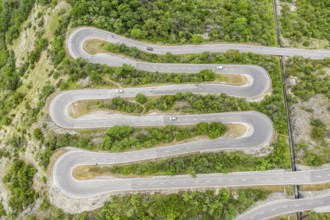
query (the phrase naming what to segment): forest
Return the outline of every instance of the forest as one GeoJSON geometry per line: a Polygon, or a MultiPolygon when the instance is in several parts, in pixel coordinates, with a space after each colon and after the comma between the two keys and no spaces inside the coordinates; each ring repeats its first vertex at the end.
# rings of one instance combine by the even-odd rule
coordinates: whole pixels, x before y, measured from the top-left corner
{"type": "Polygon", "coordinates": [[[38,198],[38,193],[32,188],[33,182],[33,178],[37,170],[31,165],[27,164],[21,160],[15,160],[13,164],[4,177],[3,181],[8,187],[11,193],[8,203],[13,212],[12,214],[17,214],[25,209],[38,198]]]}
{"type": "Polygon", "coordinates": [[[310,59],[299,57],[290,58],[286,64],[286,70],[289,77],[296,77],[299,79],[299,83],[292,87],[292,91],[294,95],[305,101],[306,101],[310,98],[316,94],[325,94],[330,99],[330,76],[326,73],[325,69],[330,67],[330,58],[326,58],[320,61],[315,61],[310,59]]]}
{"type": "Polygon", "coordinates": [[[178,1],[174,0],[162,1],[147,1],[131,0],[111,1],[81,0],[71,1],[73,5],[72,14],[72,22],[74,26],[94,26],[133,38],[155,42],[184,44],[185,43],[200,43],[204,41],[255,42],[265,45],[276,45],[275,30],[272,7],[272,2],[267,0],[216,0],[202,1],[186,0],[178,1]],[[202,34],[208,35],[208,39],[203,39],[202,34]]]}
{"type": "MultiPolygon", "coordinates": [[[[260,157],[253,155],[248,155],[238,151],[232,152],[201,153],[184,156],[179,156],[153,161],[148,161],[140,163],[134,163],[119,165],[114,165],[110,167],[106,167],[113,173],[122,175],[149,176],[153,176],[189,174],[193,176],[203,173],[222,173],[246,171],[262,171],[272,169],[276,167],[276,163],[278,159],[276,152],[264,157],[260,157]]],[[[280,146],[273,146],[276,147],[280,150],[280,146]]],[[[281,143],[285,146],[282,142],[278,142],[277,144],[281,143]]],[[[282,141],[285,139],[281,137],[282,141]]]]}
{"type": "Polygon", "coordinates": [[[242,189],[236,191],[225,189],[221,189],[218,194],[210,190],[203,192],[182,192],[175,194],[170,194],[164,195],[157,193],[153,195],[143,194],[130,195],[123,197],[115,196],[112,201],[106,203],[104,207],[99,212],[96,219],[147,219],[193,219],[197,218],[204,219],[234,219],[235,216],[245,210],[256,201],[260,200],[264,200],[269,193],[261,190],[247,189],[246,190],[242,189]],[[237,200],[235,197],[237,194],[237,200]]]}
{"type": "Polygon", "coordinates": [[[200,123],[195,126],[185,127],[175,126],[167,125],[169,126],[158,127],[137,128],[125,125],[121,126],[116,126],[109,128],[100,135],[101,141],[96,143],[92,141],[95,136],[92,131],[83,132],[79,135],[75,134],[73,135],[67,134],[60,136],[52,134],[45,137],[39,128],[34,130],[34,137],[38,140],[43,142],[46,148],[39,156],[40,164],[46,168],[49,162],[49,158],[56,149],[63,147],[69,146],[87,149],[89,150],[98,151],[121,152],[127,150],[137,150],[154,147],[161,144],[169,144],[175,141],[182,141],[193,137],[205,135],[208,139],[214,139],[220,137],[226,132],[227,128],[226,126],[219,122],[213,122],[211,123],[200,123]]]}
{"type": "Polygon", "coordinates": [[[282,0],[281,8],[281,15],[280,19],[281,27],[281,32],[284,37],[288,38],[294,42],[303,43],[304,46],[309,46],[310,40],[306,40],[304,39],[309,38],[324,39],[330,42],[330,2],[325,0],[325,1],[306,0],[302,1],[282,0]],[[290,9],[289,4],[293,5],[295,9],[290,9]]]}

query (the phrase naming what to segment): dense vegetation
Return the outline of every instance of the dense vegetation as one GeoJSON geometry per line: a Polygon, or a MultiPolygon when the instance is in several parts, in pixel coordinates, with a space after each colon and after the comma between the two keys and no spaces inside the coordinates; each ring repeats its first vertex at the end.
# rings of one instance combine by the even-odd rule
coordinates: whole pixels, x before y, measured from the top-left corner
{"type": "Polygon", "coordinates": [[[67,29],[67,27],[70,21],[70,16],[66,14],[64,14],[66,10],[62,11],[61,11],[57,14],[58,20],[57,20],[59,24],[56,28],[57,29],[53,30],[54,37],[51,43],[51,50],[49,51],[51,59],[54,65],[58,65],[61,63],[65,56],[65,50],[64,43],[66,35],[67,29]]]}
{"type": "Polygon", "coordinates": [[[193,219],[197,218],[204,219],[232,219],[236,216],[252,206],[255,202],[266,199],[270,192],[268,191],[252,189],[221,189],[218,193],[213,190],[209,190],[202,192],[183,192],[167,194],[162,194],[158,193],[152,194],[145,194],[141,193],[129,195],[115,196],[101,208],[91,212],[85,212],[78,214],[68,214],[50,204],[46,197],[42,200],[38,213],[28,216],[27,220],[50,219],[81,220],[98,219],[96,220],[111,219],[122,219],[133,220],[137,219],[141,220],[164,219],[193,219]]]}
{"type": "Polygon", "coordinates": [[[0,217],[5,216],[6,216],[6,212],[5,211],[2,203],[0,201],[0,217]]]}
{"type": "Polygon", "coordinates": [[[301,1],[287,0],[283,0],[281,6],[282,6],[280,22],[281,22],[281,32],[283,36],[288,38],[294,42],[303,43],[304,46],[309,46],[310,42],[308,38],[325,39],[330,41],[330,1],[323,1],[307,0],[301,1]],[[293,4],[295,9],[291,10],[289,5],[287,3],[293,4]],[[305,42],[301,42],[302,39],[305,39],[305,42]]]}
{"type": "Polygon", "coordinates": [[[3,18],[7,18],[0,21],[2,22],[0,26],[1,27],[2,27],[6,34],[6,40],[10,43],[19,36],[21,29],[21,24],[26,20],[30,13],[36,1],[34,0],[25,0],[23,1],[19,0],[16,0],[12,1],[1,1],[1,4],[3,4],[3,18]]]}
{"type": "Polygon", "coordinates": [[[305,101],[306,101],[310,98],[316,94],[325,94],[330,99],[330,77],[325,71],[326,68],[330,68],[330,59],[326,57],[323,61],[318,61],[300,57],[294,57],[290,58],[286,64],[286,70],[288,77],[292,76],[298,78],[298,83],[292,87],[292,91],[294,95],[300,98],[305,101]]]}
{"type": "Polygon", "coordinates": [[[128,65],[124,65],[121,67],[116,68],[103,65],[92,64],[81,59],[73,60],[68,59],[64,59],[63,63],[59,67],[53,74],[54,79],[64,75],[70,75],[67,79],[59,82],[59,85],[62,90],[67,89],[78,88],[77,82],[79,79],[83,79],[90,76],[90,86],[93,87],[115,86],[106,78],[110,78],[110,80],[117,82],[123,85],[142,85],[154,83],[170,83],[199,82],[204,82],[213,81],[215,78],[215,73],[211,71],[202,71],[196,74],[176,73],[166,73],[162,74],[143,71],[138,70],[128,65]]]}
{"type": "Polygon", "coordinates": [[[135,128],[128,126],[116,126],[108,129],[104,137],[103,145],[103,149],[117,152],[118,151],[122,151],[126,149],[136,149],[149,148],[161,143],[169,143],[175,141],[173,140],[180,141],[196,136],[201,135],[207,135],[209,139],[214,139],[219,137],[226,132],[226,127],[219,122],[214,122],[210,123],[198,123],[195,127],[189,128],[180,127],[168,125],[168,126],[157,128],[135,128]]]}
{"type": "Polygon", "coordinates": [[[18,213],[22,211],[35,201],[38,195],[32,187],[34,174],[36,173],[36,169],[31,165],[27,164],[21,160],[15,160],[12,166],[8,171],[3,180],[3,181],[8,187],[11,193],[11,196],[9,200],[8,204],[14,213],[18,213]]]}
{"type": "MultiPolygon", "coordinates": [[[[275,161],[279,158],[271,158],[277,155],[274,153],[265,157],[259,157],[245,154],[238,151],[236,152],[220,152],[196,154],[184,156],[179,156],[171,158],[154,161],[149,161],[141,163],[133,163],[122,165],[114,165],[108,169],[113,173],[124,175],[137,175],[142,176],[165,175],[169,175],[190,174],[194,176],[201,173],[223,173],[245,171],[268,170],[276,167],[276,162],[280,162],[279,166],[284,161],[275,161]]],[[[277,145],[278,149],[280,149],[277,145]]]]}
{"type": "Polygon", "coordinates": [[[239,213],[241,213],[249,207],[256,201],[265,199],[268,193],[260,190],[241,190],[233,191],[226,189],[221,189],[218,194],[211,190],[204,192],[181,192],[174,194],[170,194],[166,195],[158,194],[151,195],[147,194],[142,194],[130,195],[122,197],[117,196],[113,197],[112,201],[106,203],[104,207],[100,210],[97,219],[151,219],[222,219],[233,219],[239,213]]]}
{"type": "MultiPolygon", "coordinates": [[[[1,59],[0,64],[0,86],[1,84],[0,93],[0,127],[4,125],[8,125],[11,123],[13,115],[9,115],[10,110],[14,109],[23,99],[25,95],[24,93],[15,91],[22,85],[21,80],[22,75],[28,75],[30,69],[33,69],[34,65],[39,59],[42,51],[46,49],[48,45],[48,40],[43,37],[45,31],[39,30],[35,31],[36,39],[34,47],[29,53],[27,58],[24,63],[17,67],[15,61],[15,55],[13,51],[8,51],[6,42],[10,44],[13,40],[19,36],[22,22],[26,19],[33,7],[35,2],[34,0],[20,1],[2,1],[0,5],[0,55],[1,59]]],[[[29,117],[30,116],[35,119],[39,111],[28,108],[29,117]]],[[[43,22],[42,13],[38,17],[39,25],[42,26],[43,22]]],[[[31,123],[28,123],[27,126],[34,122],[31,119],[31,123]]]]}
{"type": "Polygon", "coordinates": [[[72,20],[73,25],[77,26],[81,25],[94,26],[133,38],[166,43],[199,43],[203,41],[202,34],[208,33],[209,40],[214,41],[249,42],[257,42],[266,45],[275,45],[276,43],[271,1],[265,0],[215,0],[203,1],[185,0],[181,1],[169,0],[165,2],[149,0],[143,1],[133,0],[111,1],[95,1],[80,0],[73,1],[72,20]]]}
{"type": "MultiPolygon", "coordinates": [[[[169,143],[175,141],[181,141],[199,135],[206,135],[211,139],[217,138],[224,134],[226,130],[225,126],[219,122],[214,122],[210,123],[200,123],[195,126],[185,127],[172,126],[170,125],[162,127],[137,128],[128,126],[115,126],[106,130],[105,134],[100,135],[102,142],[97,142],[93,141],[94,136],[93,132],[83,132],[79,135],[74,135],[66,134],[62,136],[48,135],[44,142],[46,149],[39,156],[42,164],[46,168],[49,162],[49,157],[52,155],[53,151],[61,147],[71,146],[93,150],[106,150],[112,152],[116,152],[134,149],[136,150],[144,148],[150,148],[160,144],[169,143]]],[[[44,140],[43,134],[40,133],[38,128],[35,133],[39,140],[44,140]]]]}
{"type": "Polygon", "coordinates": [[[309,214],[308,217],[309,220],[319,220],[330,219],[330,213],[319,213],[313,212],[309,214]]]}

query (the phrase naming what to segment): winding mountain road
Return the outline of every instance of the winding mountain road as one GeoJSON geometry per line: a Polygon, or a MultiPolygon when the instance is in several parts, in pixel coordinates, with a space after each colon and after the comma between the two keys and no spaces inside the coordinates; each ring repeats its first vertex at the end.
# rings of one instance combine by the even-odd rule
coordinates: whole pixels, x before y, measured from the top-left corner
{"type": "MultiPolygon", "coordinates": [[[[285,48],[262,46],[256,46],[240,44],[212,44],[190,45],[172,46],[151,44],[131,39],[106,31],[90,27],[80,27],[71,33],[68,40],[68,47],[70,55],[74,58],[81,57],[92,57],[82,50],[82,44],[89,39],[99,39],[107,41],[114,44],[119,43],[131,47],[135,47],[139,50],[156,54],[165,54],[169,52],[173,54],[188,54],[208,52],[225,52],[229,50],[237,50],[241,52],[249,52],[258,54],[288,56],[301,56],[314,59],[322,59],[330,56],[330,50],[313,50],[305,49],[285,48]],[[152,47],[154,51],[148,51],[146,47],[152,47]]],[[[117,57],[113,56],[114,60],[111,63],[112,67],[117,61],[117,57]]],[[[109,60],[101,63],[109,64],[109,60]]]]}
{"type": "MultiPolygon", "coordinates": [[[[330,181],[330,169],[310,171],[287,172],[282,170],[262,172],[247,172],[223,174],[199,174],[195,178],[188,175],[149,177],[145,178],[130,178],[100,177],[89,180],[77,180],[72,175],[73,169],[80,165],[108,164],[109,165],[140,161],[198,152],[204,152],[234,149],[253,149],[262,147],[269,144],[274,134],[273,123],[267,116],[255,111],[192,115],[175,115],[177,120],[170,120],[171,115],[143,116],[132,116],[106,113],[85,115],[77,118],[70,117],[68,107],[79,100],[111,99],[118,96],[126,98],[133,97],[139,92],[148,96],[156,96],[181,92],[191,92],[197,94],[216,94],[225,93],[232,96],[243,97],[251,101],[260,100],[265,94],[271,90],[271,80],[267,71],[261,67],[252,65],[223,65],[223,69],[217,70],[217,65],[199,64],[165,64],[142,62],[119,56],[107,54],[101,54],[89,55],[83,48],[84,42],[88,39],[100,39],[114,43],[122,43],[147,52],[147,47],[154,47],[152,53],[161,54],[168,52],[175,54],[210,52],[223,52],[229,49],[237,49],[243,52],[252,52],[261,54],[284,55],[298,55],[318,59],[330,56],[330,51],[293,49],[227,44],[171,46],[162,46],[149,44],[125,38],[115,34],[94,28],[83,27],[77,29],[70,34],[67,43],[68,51],[73,58],[81,57],[91,62],[115,66],[128,64],[140,70],[162,73],[168,72],[185,73],[197,73],[204,69],[210,69],[222,74],[242,74],[249,80],[245,86],[233,86],[218,84],[189,84],[132,88],[125,88],[119,93],[114,89],[93,89],[66,91],[59,94],[51,101],[49,108],[49,114],[54,123],[61,127],[71,129],[77,129],[107,127],[125,124],[135,126],[189,125],[201,122],[219,121],[225,123],[234,123],[243,124],[246,128],[245,134],[236,138],[223,137],[215,140],[205,140],[137,151],[117,153],[91,152],[75,149],[60,156],[55,163],[53,170],[53,181],[60,191],[66,196],[77,199],[83,199],[107,193],[113,193],[146,190],[205,188],[215,188],[229,186],[284,185],[295,185],[323,183],[330,181]]],[[[253,209],[238,218],[241,219],[261,219],[284,213],[306,210],[322,205],[328,198],[321,200],[316,198],[312,205],[304,204],[297,200],[288,200],[285,206],[277,204],[266,205],[261,211],[257,208],[253,209]],[[269,209],[271,214],[267,215],[269,209]]]]}

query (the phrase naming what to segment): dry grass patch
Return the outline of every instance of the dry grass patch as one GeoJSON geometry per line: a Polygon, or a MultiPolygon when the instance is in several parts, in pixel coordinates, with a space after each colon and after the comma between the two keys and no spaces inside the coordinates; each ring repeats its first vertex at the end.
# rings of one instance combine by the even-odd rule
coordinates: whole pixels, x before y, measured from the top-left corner
{"type": "Polygon", "coordinates": [[[322,184],[304,185],[300,186],[300,190],[303,191],[319,191],[323,190],[330,189],[330,182],[322,184]]]}
{"type": "Polygon", "coordinates": [[[88,53],[94,55],[98,53],[110,53],[105,48],[108,43],[108,42],[102,40],[96,39],[89,39],[84,42],[83,49],[88,53]]]}
{"type": "Polygon", "coordinates": [[[78,166],[74,169],[72,174],[75,179],[82,180],[93,179],[98,176],[111,176],[112,174],[110,171],[110,167],[105,166],[93,165],[82,165],[78,166]]]}
{"type": "Polygon", "coordinates": [[[77,118],[83,115],[90,113],[90,111],[89,107],[95,105],[97,101],[85,100],[81,100],[73,103],[69,106],[68,111],[69,115],[74,118],[77,118]]]}
{"type": "Polygon", "coordinates": [[[217,73],[215,82],[219,83],[223,83],[231,85],[240,86],[246,85],[248,83],[248,79],[243,75],[239,74],[218,74],[217,73]]]}
{"type": "Polygon", "coordinates": [[[227,129],[226,133],[222,136],[229,137],[239,137],[243,135],[244,135],[247,130],[245,126],[241,124],[225,124],[225,125],[227,129]]]}

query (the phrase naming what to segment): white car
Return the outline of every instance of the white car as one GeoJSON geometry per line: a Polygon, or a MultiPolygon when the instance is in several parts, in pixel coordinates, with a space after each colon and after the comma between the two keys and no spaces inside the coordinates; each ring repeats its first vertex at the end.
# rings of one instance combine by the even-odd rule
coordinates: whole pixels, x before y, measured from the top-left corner
{"type": "Polygon", "coordinates": [[[119,93],[124,93],[124,90],[122,89],[116,89],[116,92],[119,93]]]}
{"type": "Polygon", "coordinates": [[[177,119],[177,117],[173,116],[171,116],[170,119],[172,121],[176,121],[177,119]]]}
{"type": "Polygon", "coordinates": [[[222,66],[217,66],[216,69],[221,70],[225,67],[222,66]]]}

